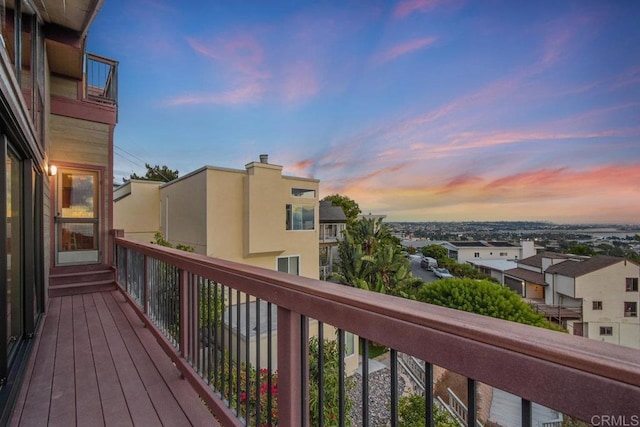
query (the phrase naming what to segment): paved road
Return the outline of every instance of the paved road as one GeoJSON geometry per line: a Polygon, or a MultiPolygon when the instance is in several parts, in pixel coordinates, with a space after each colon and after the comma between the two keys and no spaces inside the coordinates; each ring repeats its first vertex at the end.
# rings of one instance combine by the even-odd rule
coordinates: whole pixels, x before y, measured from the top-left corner
{"type": "Polygon", "coordinates": [[[420,278],[426,282],[431,282],[437,280],[437,278],[432,272],[427,270],[420,267],[420,263],[421,255],[410,255],[411,269],[413,275],[420,278]]]}

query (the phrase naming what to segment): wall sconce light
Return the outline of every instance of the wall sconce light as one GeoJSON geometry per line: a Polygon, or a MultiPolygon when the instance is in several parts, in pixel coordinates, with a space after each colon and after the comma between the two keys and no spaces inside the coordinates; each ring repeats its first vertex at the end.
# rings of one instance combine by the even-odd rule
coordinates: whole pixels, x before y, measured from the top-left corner
{"type": "Polygon", "coordinates": [[[48,170],[48,175],[51,176],[56,176],[57,172],[57,167],[54,165],[49,165],[48,170]]]}

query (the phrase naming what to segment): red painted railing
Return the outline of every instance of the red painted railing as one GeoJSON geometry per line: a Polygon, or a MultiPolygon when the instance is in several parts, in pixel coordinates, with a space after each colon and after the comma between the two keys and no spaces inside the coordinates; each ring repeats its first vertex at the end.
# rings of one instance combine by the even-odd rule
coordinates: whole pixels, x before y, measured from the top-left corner
{"type": "MultiPolygon", "coordinates": [[[[424,361],[429,373],[433,364],[467,377],[470,390],[475,390],[475,383],[484,383],[522,397],[522,425],[531,425],[531,401],[587,422],[615,416],[619,420],[640,420],[640,351],[556,332],[152,245],[114,238],[117,282],[160,341],[169,355],[224,425],[266,424],[267,408],[273,409],[275,401],[263,400],[259,402],[262,390],[269,384],[267,393],[277,393],[277,424],[292,427],[293,425],[312,425],[309,405],[310,383],[313,384],[308,354],[308,337],[325,328],[316,326],[324,324],[338,328],[338,338],[344,330],[392,349],[390,425],[397,425],[397,388],[394,385],[395,351],[402,352],[424,361]],[[261,326],[260,318],[269,317],[273,307],[277,307],[277,328],[274,322],[261,326]],[[259,359],[267,346],[257,338],[268,334],[268,366],[259,359]],[[261,307],[268,304],[269,315],[261,307]],[[277,380],[273,376],[277,364],[277,380]],[[270,381],[277,381],[277,389],[270,381]]],[[[470,425],[476,423],[476,392],[468,392],[470,425]]],[[[368,417],[369,400],[351,403],[364,409],[364,423],[368,417]]],[[[331,411],[321,411],[320,424],[335,425],[337,423],[324,418],[331,411]]],[[[340,402],[339,421],[346,418],[343,401],[340,402]]],[[[431,413],[431,399],[426,399],[426,413],[431,413]]],[[[326,378],[319,387],[322,396],[326,378]]],[[[348,388],[341,377],[340,388],[348,388]]],[[[364,380],[363,392],[369,392],[364,380]]]]}

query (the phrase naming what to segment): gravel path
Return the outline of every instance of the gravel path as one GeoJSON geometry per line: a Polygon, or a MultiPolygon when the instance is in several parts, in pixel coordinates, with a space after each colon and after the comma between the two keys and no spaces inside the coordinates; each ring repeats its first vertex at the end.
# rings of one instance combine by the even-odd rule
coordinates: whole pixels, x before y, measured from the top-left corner
{"type": "MultiPolygon", "coordinates": [[[[369,419],[370,425],[375,427],[390,425],[390,405],[391,401],[390,394],[391,389],[390,384],[391,377],[389,368],[385,368],[369,374],[369,419]]],[[[353,427],[362,425],[362,376],[356,373],[353,377],[355,384],[353,388],[348,394],[353,403],[349,416],[353,427]]],[[[404,380],[400,376],[399,381],[398,390],[399,396],[403,395],[405,384],[404,380]]]]}

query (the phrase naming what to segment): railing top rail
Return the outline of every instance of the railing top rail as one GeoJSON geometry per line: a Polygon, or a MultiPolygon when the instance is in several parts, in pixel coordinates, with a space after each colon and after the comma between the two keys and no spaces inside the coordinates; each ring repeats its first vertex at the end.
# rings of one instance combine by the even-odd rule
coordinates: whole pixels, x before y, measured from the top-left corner
{"type": "Polygon", "coordinates": [[[88,59],[97,61],[102,62],[107,64],[116,65],[120,62],[119,61],[101,56],[99,55],[87,52],[86,54],[87,58],[88,59]]]}
{"type": "Polygon", "coordinates": [[[640,358],[637,350],[516,323],[320,281],[163,247],[116,238],[116,244],[135,250],[184,270],[221,283],[271,302],[279,306],[331,324],[367,338],[539,403],[583,417],[596,411],[614,407],[631,409],[640,398],[640,358]],[[603,386],[615,391],[602,397],[603,386]]]}

